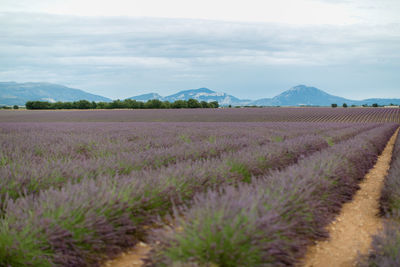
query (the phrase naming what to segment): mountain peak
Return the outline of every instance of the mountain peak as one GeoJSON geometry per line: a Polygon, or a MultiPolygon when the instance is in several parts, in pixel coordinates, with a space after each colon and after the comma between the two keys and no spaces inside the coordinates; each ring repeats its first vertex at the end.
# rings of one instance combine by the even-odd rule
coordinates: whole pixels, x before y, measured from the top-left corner
{"type": "Polygon", "coordinates": [[[179,91],[178,93],[175,94],[179,94],[194,93],[216,93],[216,92],[207,88],[197,88],[199,89],[193,89],[179,91]]]}
{"type": "Polygon", "coordinates": [[[139,95],[132,97],[131,97],[127,99],[132,99],[140,101],[146,101],[151,99],[155,99],[163,101],[163,97],[157,93],[147,93],[145,94],[139,95]]]}
{"type": "Polygon", "coordinates": [[[207,88],[200,88],[198,89],[193,89],[193,91],[199,91],[209,93],[214,93],[216,92],[212,90],[207,88]]]}
{"type": "Polygon", "coordinates": [[[288,90],[286,91],[310,91],[323,92],[323,91],[319,89],[314,87],[310,87],[302,84],[295,86],[288,90]]]}
{"type": "Polygon", "coordinates": [[[278,103],[285,106],[296,105],[317,105],[328,106],[332,103],[343,103],[347,101],[346,99],[339,97],[331,95],[317,88],[313,87],[309,87],[305,85],[297,85],[273,98],[273,103],[278,103]]]}
{"type": "Polygon", "coordinates": [[[208,102],[213,101],[220,101],[222,97],[223,98],[227,97],[228,95],[224,93],[219,93],[214,91],[207,88],[201,88],[197,89],[193,89],[180,91],[178,93],[165,97],[165,99],[171,102],[178,100],[186,100],[192,98],[200,101],[204,101],[208,102]]]}
{"type": "Polygon", "coordinates": [[[302,84],[295,86],[289,89],[290,90],[300,90],[306,88],[307,88],[307,86],[302,84]]]}

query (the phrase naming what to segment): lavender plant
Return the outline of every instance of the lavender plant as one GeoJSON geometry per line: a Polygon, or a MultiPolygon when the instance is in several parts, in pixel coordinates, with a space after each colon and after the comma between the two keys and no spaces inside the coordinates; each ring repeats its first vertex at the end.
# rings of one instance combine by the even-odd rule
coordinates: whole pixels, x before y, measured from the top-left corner
{"type": "Polygon", "coordinates": [[[99,176],[104,175],[130,174],[131,172],[164,167],[185,161],[193,161],[223,157],[227,154],[258,146],[268,149],[269,143],[277,143],[276,138],[284,140],[315,132],[329,139],[327,131],[331,131],[330,135],[335,136],[336,131],[347,131],[351,132],[374,126],[363,126],[359,125],[353,130],[350,125],[324,124],[316,125],[310,130],[308,125],[300,124],[249,124],[243,123],[234,125],[236,131],[232,131],[232,125],[199,124],[195,126],[191,124],[143,124],[139,125],[103,124],[86,125],[56,124],[56,128],[49,125],[38,124],[32,125],[11,124],[4,128],[0,154],[0,174],[3,178],[0,182],[0,199],[4,199],[5,193],[14,198],[19,197],[23,192],[35,194],[41,190],[51,187],[61,187],[67,182],[78,182],[83,179],[90,178],[95,179],[99,176]],[[190,142],[183,140],[181,136],[185,136],[190,142]],[[176,135],[179,130],[181,135],[176,135]]]}
{"type": "Polygon", "coordinates": [[[79,180],[83,177],[95,177],[108,172],[112,174],[121,173],[128,173],[133,170],[138,169],[165,166],[178,161],[199,159],[203,157],[215,157],[227,151],[234,151],[242,147],[252,145],[261,145],[269,142],[268,136],[277,136],[280,132],[260,127],[250,129],[254,131],[249,133],[249,129],[238,129],[233,134],[229,128],[220,127],[217,131],[210,127],[199,132],[186,130],[186,134],[192,138],[192,142],[188,144],[176,137],[176,133],[182,125],[171,125],[167,127],[159,125],[147,125],[139,129],[120,125],[126,129],[115,130],[114,125],[103,125],[82,125],[82,127],[69,128],[73,125],[55,125],[57,129],[48,125],[12,125],[7,127],[7,134],[3,133],[2,143],[0,172],[3,178],[0,188],[2,195],[6,193],[16,197],[21,194],[22,189],[33,193],[50,186],[57,186],[71,180],[79,180]],[[208,141],[209,135],[214,137],[213,143],[208,141]],[[155,131],[158,127],[162,130],[155,131]],[[41,129],[37,126],[43,127],[46,129],[41,129]]]}

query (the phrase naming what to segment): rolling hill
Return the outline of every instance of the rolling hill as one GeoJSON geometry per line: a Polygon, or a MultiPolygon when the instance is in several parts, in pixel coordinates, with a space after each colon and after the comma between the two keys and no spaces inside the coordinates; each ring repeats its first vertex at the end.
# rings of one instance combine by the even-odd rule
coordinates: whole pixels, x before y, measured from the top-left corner
{"type": "Polygon", "coordinates": [[[28,101],[47,101],[51,102],[64,101],[62,102],[71,101],[85,100],[98,102],[100,101],[109,102],[111,99],[79,90],[56,84],[46,83],[34,83],[30,82],[26,83],[6,82],[0,82],[0,105],[24,105],[28,101]]]}

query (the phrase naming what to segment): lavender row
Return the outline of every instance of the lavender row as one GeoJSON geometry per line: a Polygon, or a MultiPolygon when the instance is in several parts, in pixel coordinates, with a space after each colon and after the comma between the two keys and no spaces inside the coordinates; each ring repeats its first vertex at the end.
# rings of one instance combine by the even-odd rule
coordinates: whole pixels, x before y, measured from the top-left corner
{"type": "MultiPolygon", "coordinates": [[[[223,137],[219,137],[219,141],[200,143],[200,145],[183,143],[178,148],[172,147],[175,151],[170,148],[165,149],[151,150],[145,153],[138,153],[136,157],[132,157],[127,153],[121,153],[103,158],[97,158],[85,161],[81,158],[73,160],[58,160],[48,161],[43,164],[37,163],[33,160],[18,161],[14,160],[13,163],[0,169],[3,178],[0,182],[0,199],[4,199],[5,194],[12,198],[17,198],[23,193],[37,193],[52,186],[55,187],[61,187],[67,182],[78,182],[83,179],[95,178],[102,175],[110,176],[114,176],[118,174],[128,174],[135,170],[143,169],[148,172],[149,167],[164,166],[186,160],[193,161],[200,159],[207,159],[211,160],[215,157],[219,157],[225,159],[226,165],[231,165],[233,171],[249,173],[241,163],[236,164],[235,159],[237,153],[244,153],[250,155],[248,158],[251,165],[255,162],[260,165],[264,156],[264,151],[274,151],[278,146],[278,150],[285,146],[275,144],[277,141],[283,141],[283,137],[275,135],[263,137],[265,144],[263,145],[261,137],[258,141],[251,140],[254,134],[249,134],[249,136],[239,136],[233,140],[232,135],[227,138],[223,137]],[[259,155],[258,160],[254,159],[251,154],[255,154],[259,155]],[[253,146],[259,146],[254,150],[253,146]],[[276,141],[271,143],[271,139],[276,141]],[[17,171],[15,166],[18,166],[17,171]]],[[[353,135],[376,125],[372,124],[370,125],[351,125],[342,129],[327,131],[324,126],[320,129],[316,128],[320,135],[330,144],[336,142],[336,139],[345,138],[348,134],[353,135]]],[[[136,176],[142,176],[140,171],[136,176]]],[[[184,162],[179,165],[186,165],[184,162]]]]}
{"type": "Polygon", "coordinates": [[[360,134],[354,138],[308,157],[282,171],[278,171],[258,179],[250,184],[243,184],[237,187],[229,186],[197,195],[189,207],[180,207],[175,212],[176,221],[173,227],[166,226],[161,230],[154,231],[153,236],[155,249],[150,256],[149,266],[178,266],[183,263],[193,266],[283,266],[296,264],[298,259],[304,254],[306,246],[316,239],[327,237],[324,228],[332,219],[334,214],[339,211],[342,204],[350,199],[358,187],[358,183],[373,165],[379,153],[383,150],[387,141],[396,129],[397,125],[386,125],[360,134]]]}
{"type": "MultiPolygon", "coordinates": [[[[152,222],[156,217],[164,214],[172,209],[173,205],[188,203],[194,194],[222,184],[236,184],[240,181],[247,181],[251,175],[268,173],[273,169],[280,169],[297,161],[301,157],[330,145],[323,137],[312,135],[287,140],[270,147],[268,151],[262,151],[263,147],[238,154],[231,153],[220,159],[184,162],[158,170],[142,171],[140,175],[104,176],[97,179],[84,179],[77,184],[68,183],[60,189],[41,190],[37,195],[30,195],[14,200],[9,198],[3,203],[4,217],[0,222],[0,240],[4,241],[0,247],[0,264],[13,266],[39,263],[43,266],[50,265],[78,266],[93,265],[99,260],[99,253],[112,254],[142,238],[145,232],[144,226],[152,222]]],[[[348,138],[369,127],[377,127],[377,124],[367,126],[360,126],[356,129],[344,129],[342,134],[336,131],[335,135],[348,138]]]]}
{"type": "MultiPolygon", "coordinates": [[[[0,156],[0,176],[4,178],[0,180],[0,199],[4,199],[5,193],[15,199],[23,193],[36,193],[51,186],[60,187],[67,182],[78,182],[82,179],[93,178],[103,175],[129,174],[134,171],[163,167],[182,161],[219,157],[226,153],[236,152],[244,148],[250,148],[254,146],[267,146],[271,143],[278,142],[308,133],[318,132],[320,134],[330,131],[327,135],[334,134],[339,125],[323,124],[317,125],[311,129],[308,124],[293,124],[291,128],[292,132],[288,132],[288,125],[277,124],[260,124],[214,125],[206,124],[194,126],[190,124],[164,125],[142,125],[141,129],[130,127],[115,130],[113,125],[97,125],[90,127],[83,125],[72,129],[62,124],[58,127],[40,128],[30,126],[11,129],[7,127],[7,134],[3,134],[0,156]],[[105,131],[98,134],[99,127],[105,131]]],[[[339,126],[345,129],[350,129],[351,125],[339,126]]]]}
{"type": "Polygon", "coordinates": [[[399,135],[395,144],[392,156],[392,162],[381,193],[380,205],[381,215],[385,217],[384,224],[384,229],[379,233],[373,237],[372,245],[372,249],[369,255],[363,255],[359,260],[359,266],[400,266],[400,253],[399,255],[400,247],[400,135],[399,135]]]}
{"type": "MultiPolygon", "coordinates": [[[[186,129],[181,125],[167,125],[140,125],[143,127],[124,127],[124,129],[114,129],[114,125],[95,125],[91,127],[87,125],[80,125],[71,129],[70,125],[57,125],[53,126],[37,125],[13,125],[14,127],[3,128],[1,147],[0,158],[1,165],[0,172],[3,179],[0,187],[3,193],[12,193],[12,185],[33,192],[46,187],[46,183],[52,183],[52,185],[62,184],[67,180],[78,180],[84,177],[94,177],[109,172],[119,173],[117,172],[127,173],[131,170],[149,167],[148,165],[165,165],[173,160],[206,156],[207,152],[211,155],[253,144],[260,145],[269,142],[271,138],[286,138],[285,134],[280,135],[280,131],[259,127],[250,127],[251,132],[239,124],[236,131],[232,133],[232,127],[203,127],[200,132],[199,127],[186,129]],[[217,132],[214,128],[219,128],[217,132]]],[[[115,125],[119,128],[123,125],[115,125]]]]}

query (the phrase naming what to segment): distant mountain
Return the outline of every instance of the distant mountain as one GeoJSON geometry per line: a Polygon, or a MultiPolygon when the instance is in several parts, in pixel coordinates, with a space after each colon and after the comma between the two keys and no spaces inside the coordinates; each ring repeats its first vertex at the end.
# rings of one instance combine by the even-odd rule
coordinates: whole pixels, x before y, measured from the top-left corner
{"type": "Polygon", "coordinates": [[[165,100],[172,102],[178,100],[187,100],[191,98],[200,101],[204,101],[208,102],[217,101],[221,105],[244,105],[252,101],[248,100],[242,100],[235,97],[231,95],[225,93],[217,92],[211,90],[207,88],[200,88],[198,89],[193,89],[189,90],[181,91],[175,94],[165,97],[165,100]]]}
{"type": "Polygon", "coordinates": [[[270,99],[269,105],[274,106],[278,105],[281,106],[290,106],[309,105],[330,106],[332,103],[343,104],[343,103],[352,104],[352,100],[350,100],[340,97],[331,95],[317,88],[313,87],[308,87],[304,85],[298,85],[270,99]]]}
{"type": "MultiPolygon", "coordinates": [[[[245,106],[249,105],[262,106],[299,106],[303,105],[316,106],[330,106],[333,102],[340,106],[344,103],[351,105],[361,105],[365,104],[370,105],[376,103],[379,105],[387,105],[391,104],[400,105],[400,99],[384,99],[376,98],[361,100],[352,100],[332,95],[314,87],[310,87],[303,85],[298,85],[272,98],[266,98],[255,100],[240,99],[234,96],[221,92],[216,92],[207,88],[203,88],[186,90],[164,97],[156,93],[149,93],[136,96],[129,98],[145,102],[152,99],[158,99],[162,101],[166,101],[173,102],[177,100],[187,100],[191,98],[201,101],[211,102],[216,100],[222,106],[245,106]]],[[[46,83],[28,83],[0,82],[0,105],[23,105],[28,101],[36,100],[53,102],[60,101],[75,101],[83,99],[96,102],[100,101],[109,102],[111,99],[97,95],[91,94],[78,89],[69,88],[61,85],[46,83]]]]}
{"type": "Polygon", "coordinates": [[[159,94],[153,93],[130,97],[130,99],[134,99],[140,101],[147,101],[153,99],[158,99],[162,101],[166,101],[173,102],[177,100],[187,100],[191,98],[200,101],[204,101],[208,102],[217,101],[221,105],[245,105],[251,102],[251,100],[242,100],[230,95],[213,91],[207,88],[200,88],[198,89],[194,89],[181,91],[177,93],[164,97],[160,96],[159,94]]]}
{"type": "Polygon", "coordinates": [[[272,98],[263,98],[261,99],[255,100],[250,102],[248,105],[255,106],[272,106],[272,98]]]}
{"type": "Polygon", "coordinates": [[[156,93],[146,93],[148,94],[144,94],[128,98],[126,99],[131,99],[139,101],[145,102],[149,100],[155,99],[159,100],[164,101],[164,97],[156,93]]]}
{"type": "Polygon", "coordinates": [[[97,95],[88,93],[78,89],[75,89],[60,85],[48,83],[35,83],[31,82],[27,83],[5,82],[0,82],[0,105],[24,105],[28,101],[45,101],[54,102],[61,101],[65,102],[70,101],[84,100],[100,102],[99,101],[109,102],[111,99],[97,95]]]}
{"type": "Polygon", "coordinates": [[[387,105],[391,104],[400,105],[400,99],[380,99],[378,98],[362,100],[353,100],[340,97],[329,94],[317,88],[313,87],[308,87],[304,85],[298,85],[270,99],[263,99],[254,101],[250,104],[262,106],[300,106],[304,105],[313,106],[329,106],[334,103],[335,103],[341,106],[344,102],[348,105],[365,105],[363,104],[371,105],[375,103],[379,105],[387,105]]]}
{"type": "Polygon", "coordinates": [[[341,106],[344,102],[348,105],[361,105],[365,104],[370,105],[376,103],[379,105],[400,104],[400,99],[378,99],[352,100],[332,95],[314,87],[310,87],[303,85],[298,85],[272,98],[266,98],[255,100],[244,100],[225,93],[219,93],[206,88],[192,89],[178,92],[178,93],[163,97],[158,94],[154,93],[136,96],[130,98],[140,101],[147,101],[153,99],[158,99],[162,101],[168,101],[172,102],[178,100],[187,100],[191,98],[201,101],[211,102],[212,101],[218,101],[221,106],[225,106],[229,105],[236,106],[301,106],[330,106],[333,102],[341,106]]]}

